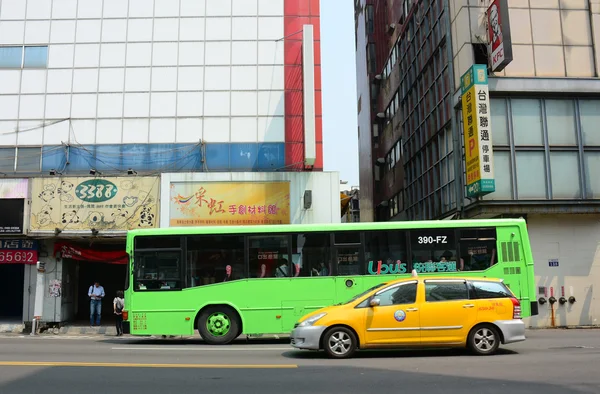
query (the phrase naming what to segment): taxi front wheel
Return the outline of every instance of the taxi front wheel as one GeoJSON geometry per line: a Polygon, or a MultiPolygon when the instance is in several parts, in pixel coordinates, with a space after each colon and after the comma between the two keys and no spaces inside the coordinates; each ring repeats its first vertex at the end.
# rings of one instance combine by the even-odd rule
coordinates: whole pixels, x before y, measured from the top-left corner
{"type": "Polygon", "coordinates": [[[329,357],[341,359],[342,358],[348,358],[353,355],[357,348],[357,340],[355,334],[347,328],[343,327],[333,327],[325,332],[323,339],[323,347],[329,357]]]}
{"type": "Polygon", "coordinates": [[[491,355],[497,352],[500,342],[500,336],[497,329],[490,325],[480,325],[473,328],[469,334],[468,341],[468,348],[474,353],[478,355],[491,355]]]}

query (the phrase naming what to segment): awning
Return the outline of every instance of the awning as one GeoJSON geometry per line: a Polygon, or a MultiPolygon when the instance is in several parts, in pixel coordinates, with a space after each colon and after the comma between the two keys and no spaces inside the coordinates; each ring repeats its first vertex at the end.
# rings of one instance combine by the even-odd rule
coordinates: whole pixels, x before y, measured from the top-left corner
{"type": "Polygon", "coordinates": [[[80,261],[99,262],[110,264],[128,264],[128,255],[124,250],[116,251],[109,251],[86,248],[80,246],[67,243],[56,243],[54,247],[54,255],[60,253],[62,258],[66,258],[80,261]]]}

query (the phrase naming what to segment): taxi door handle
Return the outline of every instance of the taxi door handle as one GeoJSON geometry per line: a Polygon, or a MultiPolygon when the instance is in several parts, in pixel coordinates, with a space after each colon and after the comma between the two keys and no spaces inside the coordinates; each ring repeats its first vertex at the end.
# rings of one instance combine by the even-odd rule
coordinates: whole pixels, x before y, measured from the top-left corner
{"type": "Polygon", "coordinates": [[[407,312],[418,311],[418,308],[407,308],[406,310],[407,312]]]}
{"type": "Polygon", "coordinates": [[[462,308],[473,308],[474,306],[474,304],[466,304],[462,306],[464,307],[462,308]]]}

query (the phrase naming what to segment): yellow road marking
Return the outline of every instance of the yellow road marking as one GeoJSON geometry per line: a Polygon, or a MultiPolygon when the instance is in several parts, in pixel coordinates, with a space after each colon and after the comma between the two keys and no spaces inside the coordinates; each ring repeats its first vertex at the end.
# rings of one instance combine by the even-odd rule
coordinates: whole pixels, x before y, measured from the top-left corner
{"type": "Polygon", "coordinates": [[[299,367],[294,364],[194,364],[144,363],[114,363],[92,362],[65,362],[43,361],[39,362],[29,361],[0,361],[0,366],[37,366],[60,367],[121,367],[144,368],[170,368],[225,369],[292,369],[299,367]]]}

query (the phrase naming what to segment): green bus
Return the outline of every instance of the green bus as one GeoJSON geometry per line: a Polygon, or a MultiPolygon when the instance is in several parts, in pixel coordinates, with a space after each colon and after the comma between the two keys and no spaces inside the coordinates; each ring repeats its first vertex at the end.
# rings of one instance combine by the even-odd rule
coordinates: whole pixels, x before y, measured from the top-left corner
{"type": "Polygon", "coordinates": [[[346,301],[375,286],[394,279],[410,275],[414,271],[423,276],[460,275],[501,278],[521,302],[523,318],[538,314],[535,297],[534,266],[526,224],[523,219],[494,219],[486,220],[425,221],[336,224],[234,226],[145,229],[128,231],[126,249],[130,257],[125,294],[124,332],[134,335],[157,335],[190,336],[198,330],[201,337],[210,344],[228,344],[240,335],[289,334],[300,317],[319,308],[346,301]]]}

